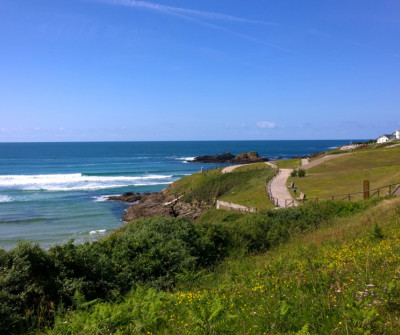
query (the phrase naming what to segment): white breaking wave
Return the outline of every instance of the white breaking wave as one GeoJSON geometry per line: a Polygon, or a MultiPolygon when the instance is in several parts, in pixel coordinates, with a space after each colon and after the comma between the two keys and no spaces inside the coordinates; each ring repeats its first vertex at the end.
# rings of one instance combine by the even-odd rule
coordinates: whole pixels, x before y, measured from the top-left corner
{"type": "Polygon", "coordinates": [[[108,201],[108,198],[112,195],[104,195],[102,196],[97,196],[93,197],[94,201],[97,202],[104,202],[108,201]]]}
{"type": "Polygon", "coordinates": [[[10,202],[12,201],[11,197],[7,196],[4,196],[0,195],[0,203],[10,202]]]}
{"type": "Polygon", "coordinates": [[[99,234],[103,234],[107,231],[104,229],[100,230],[94,230],[89,232],[90,235],[99,234]]]}
{"type": "Polygon", "coordinates": [[[130,186],[153,185],[169,183],[173,175],[148,175],[131,177],[127,176],[89,176],[78,173],[76,174],[60,174],[38,175],[0,175],[0,188],[10,189],[31,190],[65,191],[88,190],[95,190],[130,186]]]}
{"type": "Polygon", "coordinates": [[[197,157],[178,157],[175,156],[171,157],[166,157],[168,158],[172,158],[179,161],[185,161],[183,162],[190,161],[191,161],[195,159],[197,157]]]}

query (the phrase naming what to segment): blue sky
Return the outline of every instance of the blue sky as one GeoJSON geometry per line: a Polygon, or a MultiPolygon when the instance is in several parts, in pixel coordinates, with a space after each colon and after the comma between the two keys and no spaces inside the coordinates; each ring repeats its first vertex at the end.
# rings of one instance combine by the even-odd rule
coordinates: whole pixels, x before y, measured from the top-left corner
{"type": "Polygon", "coordinates": [[[151,1],[117,0],[0,0],[0,141],[63,141],[156,140],[240,140],[376,138],[379,134],[391,132],[400,127],[400,2],[396,0],[275,1],[265,0],[159,0],[151,1]]]}

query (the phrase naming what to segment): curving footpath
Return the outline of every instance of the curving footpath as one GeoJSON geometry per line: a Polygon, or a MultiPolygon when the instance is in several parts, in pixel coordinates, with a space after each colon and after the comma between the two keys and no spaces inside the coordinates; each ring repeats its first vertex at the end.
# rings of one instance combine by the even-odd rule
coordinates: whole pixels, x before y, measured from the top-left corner
{"type": "MultiPolygon", "coordinates": [[[[269,190],[270,196],[274,198],[275,205],[280,208],[286,208],[286,201],[292,199],[292,197],[288,190],[288,187],[286,186],[288,177],[289,177],[292,170],[290,169],[280,169],[279,172],[274,179],[273,178],[269,185],[269,190]]],[[[296,206],[299,204],[294,200],[292,206],[296,206]]]]}
{"type": "Polygon", "coordinates": [[[350,154],[348,153],[343,153],[341,154],[329,155],[315,160],[311,162],[301,166],[302,169],[309,169],[322,163],[330,160],[334,158],[344,156],[350,154]]]}
{"type": "Polygon", "coordinates": [[[243,165],[232,165],[234,166],[229,166],[222,169],[221,172],[223,174],[232,172],[232,171],[241,166],[243,165]]]}
{"type": "MultiPolygon", "coordinates": [[[[287,184],[287,180],[289,177],[292,169],[280,169],[276,177],[272,180],[268,186],[268,193],[270,198],[273,198],[273,201],[278,208],[284,208],[291,203],[290,206],[297,206],[298,204],[295,199],[293,199],[288,189],[287,184]]],[[[339,154],[326,156],[315,160],[310,163],[306,159],[302,160],[302,166],[298,168],[305,169],[309,169],[320,164],[337,157],[348,155],[348,153],[339,154]]],[[[273,162],[268,165],[273,166],[273,162]]]]}

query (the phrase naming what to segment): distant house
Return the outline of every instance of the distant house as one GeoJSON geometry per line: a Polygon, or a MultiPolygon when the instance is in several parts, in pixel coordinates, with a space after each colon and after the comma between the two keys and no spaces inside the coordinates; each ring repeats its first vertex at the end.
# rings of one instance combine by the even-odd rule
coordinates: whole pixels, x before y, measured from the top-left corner
{"type": "Polygon", "coordinates": [[[392,141],[398,139],[400,139],[400,130],[396,130],[393,134],[386,134],[382,135],[377,138],[377,143],[384,143],[392,141]]]}

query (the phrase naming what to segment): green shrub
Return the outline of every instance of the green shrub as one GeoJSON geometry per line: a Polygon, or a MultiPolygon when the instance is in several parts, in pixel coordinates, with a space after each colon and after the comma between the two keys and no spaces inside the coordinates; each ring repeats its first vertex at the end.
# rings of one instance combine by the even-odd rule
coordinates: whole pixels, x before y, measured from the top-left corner
{"type": "Polygon", "coordinates": [[[294,168],[290,174],[291,177],[296,177],[297,175],[297,170],[295,169],[294,168]]]}
{"type": "MultiPolygon", "coordinates": [[[[193,280],[202,269],[209,268],[225,257],[241,256],[262,251],[287,240],[291,235],[317,229],[322,223],[328,223],[335,217],[354,214],[370,206],[380,200],[371,200],[364,202],[349,203],[345,202],[310,202],[295,208],[263,211],[245,214],[213,210],[208,212],[195,224],[185,218],[162,218],[144,219],[128,224],[105,239],[91,244],[74,245],[72,241],[63,245],[57,245],[46,251],[35,244],[21,243],[13,250],[9,251],[0,250],[0,334],[25,333],[51,324],[56,312],[63,313],[69,308],[87,309],[99,299],[106,301],[113,301],[138,286],[144,285],[164,290],[170,290],[178,280],[193,280]]],[[[198,316],[197,327],[208,331],[219,324],[224,324],[228,320],[219,317],[219,302],[214,300],[213,315],[204,314],[203,316],[212,319],[202,319],[198,316]]],[[[146,325],[145,329],[152,329],[151,314],[146,314],[134,322],[130,332],[134,332],[138,325],[146,325]]],[[[109,306],[99,310],[99,321],[103,312],[111,319],[109,306]]],[[[143,308],[151,308],[146,303],[147,295],[143,300],[143,308]]],[[[379,229],[375,229],[375,235],[379,235],[379,229]]],[[[97,333],[108,332],[103,329],[97,333]]]]}
{"type": "Polygon", "coordinates": [[[298,173],[298,177],[305,177],[306,173],[305,170],[301,169],[299,169],[297,175],[298,173]]]}
{"type": "Polygon", "coordinates": [[[135,221],[104,240],[90,244],[76,245],[71,242],[53,247],[47,252],[37,245],[26,242],[19,244],[13,251],[0,251],[0,333],[19,333],[35,327],[42,327],[52,320],[57,309],[64,309],[70,306],[78,306],[83,302],[99,298],[112,300],[127,292],[137,285],[141,283],[164,289],[174,286],[176,275],[185,271],[191,271],[212,265],[217,259],[216,243],[201,234],[192,222],[185,218],[159,218],[135,221]]]}

